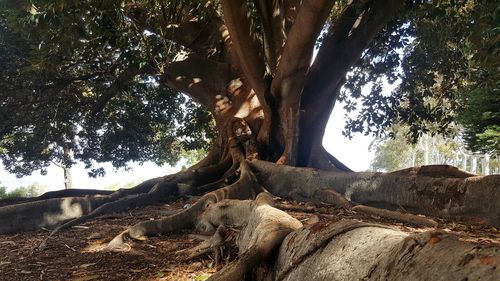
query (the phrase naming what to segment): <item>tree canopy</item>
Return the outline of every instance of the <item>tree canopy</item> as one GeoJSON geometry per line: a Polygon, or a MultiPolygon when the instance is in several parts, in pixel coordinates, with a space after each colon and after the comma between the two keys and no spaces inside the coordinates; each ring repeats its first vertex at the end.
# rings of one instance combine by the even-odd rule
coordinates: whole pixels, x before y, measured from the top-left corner
{"type": "MultiPolygon", "coordinates": [[[[68,1],[5,1],[1,2],[0,23],[0,147],[2,161],[8,170],[19,175],[25,175],[56,162],[70,166],[76,161],[83,161],[94,175],[104,173],[95,162],[111,161],[115,167],[124,167],[128,161],[154,161],[159,164],[176,162],[182,150],[207,148],[216,136],[212,115],[217,108],[200,90],[214,89],[224,83],[230,66],[221,25],[223,5],[217,1],[68,1]],[[211,71],[211,79],[200,84],[196,77],[204,77],[211,71]]],[[[455,124],[460,121],[465,125],[467,138],[473,150],[498,150],[498,103],[498,8],[493,1],[442,1],[408,1],[389,24],[362,50],[362,59],[346,58],[357,62],[352,67],[339,99],[348,111],[359,110],[359,114],[347,121],[346,134],[361,132],[379,135],[395,123],[407,123],[414,138],[425,132],[451,133],[455,124]],[[401,84],[392,94],[383,93],[383,86],[385,82],[401,84]],[[363,94],[360,88],[370,86],[369,93],[363,94]]],[[[251,41],[242,44],[255,44],[264,61],[256,64],[251,52],[245,55],[249,65],[239,63],[240,70],[248,75],[248,68],[264,69],[264,82],[282,75],[275,72],[281,47],[279,37],[289,31],[295,17],[297,1],[286,1],[284,23],[285,32],[268,29],[272,25],[264,10],[273,8],[256,1],[247,1],[251,41]]],[[[374,3],[363,1],[337,1],[327,8],[326,20],[315,44],[320,48],[343,25],[357,24],[347,21],[374,3]]],[[[313,98],[303,97],[302,104],[325,103],[319,92],[313,98]]],[[[263,87],[261,82],[246,76],[252,88],[263,87]]]]}
{"type": "MultiPolygon", "coordinates": [[[[125,15],[127,7],[121,1],[35,1],[19,4],[21,9],[4,8],[1,15],[0,56],[1,69],[0,94],[0,123],[2,159],[9,171],[22,175],[47,166],[53,161],[62,162],[69,166],[76,160],[84,161],[88,168],[95,166],[93,161],[102,162],[111,161],[115,167],[125,166],[128,161],[154,161],[159,164],[177,162],[182,149],[207,148],[213,134],[208,113],[186,97],[160,84],[157,69],[148,64],[155,60],[168,62],[160,57],[175,53],[164,48],[179,48],[166,45],[154,34],[137,29],[134,22],[125,15]],[[63,150],[71,150],[71,155],[65,154],[63,150]]],[[[102,169],[95,167],[92,173],[103,173],[102,169]]]]}

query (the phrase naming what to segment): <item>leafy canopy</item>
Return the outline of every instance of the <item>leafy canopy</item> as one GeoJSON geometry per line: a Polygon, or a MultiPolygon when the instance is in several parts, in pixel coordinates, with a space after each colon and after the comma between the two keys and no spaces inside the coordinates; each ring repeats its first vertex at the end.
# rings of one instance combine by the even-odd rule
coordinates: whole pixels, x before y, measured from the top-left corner
{"type": "Polygon", "coordinates": [[[188,98],[160,85],[159,67],[168,61],[179,47],[164,42],[159,35],[136,29],[135,24],[126,14],[127,8],[124,1],[31,1],[17,7],[10,5],[13,1],[4,1],[0,16],[0,110],[0,148],[2,161],[9,171],[23,176],[37,169],[44,169],[53,161],[70,166],[78,160],[83,161],[92,171],[92,175],[103,174],[103,170],[94,163],[110,161],[115,167],[124,167],[130,161],[153,161],[158,164],[178,162],[182,150],[206,149],[214,134],[209,114],[188,98]]]}
{"type": "Polygon", "coordinates": [[[378,37],[354,67],[345,86],[341,100],[345,101],[345,108],[349,111],[359,110],[359,114],[348,119],[345,135],[351,136],[355,132],[373,133],[377,136],[389,131],[395,123],[409,126],[409,133],[415,142],[423,133],[452,135],[457,134],[459,128],[466,128],[463,132],[471,150],[496,152],[500,151],[500,89],[499,59],[500,41],[500,8],[496,1],[442,0],[419,5],[399,18],[378,37]],[[385,82],[400,84],[389,96],[383,91],[385,82]],[[369,87],[368,94],[362,91],[362,87],[369,87]]]}

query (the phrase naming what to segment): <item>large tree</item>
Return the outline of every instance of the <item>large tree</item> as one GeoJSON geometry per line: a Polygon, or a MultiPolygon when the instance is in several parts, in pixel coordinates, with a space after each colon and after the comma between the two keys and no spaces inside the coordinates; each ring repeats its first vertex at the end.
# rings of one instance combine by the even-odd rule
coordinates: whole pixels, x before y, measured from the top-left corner
{"type": "MultiPolygon", "coordinates": [[[[484,1],[438,1],[434,3],[401,0],[305,1],[286,0],[282,1],[59,1],[2,1],[0,52],[1,62],[0,145],[2,161],[12,171],[22,175],[44,167],[54,160],[69,166],[76,160],[83,160],[95,174],[103,173],[93,162],[111,161],[118,168],[131,160],[175,163],[181,149],[199,148],[210,144],[210,151],[203,160],[182,172],[146,181],[131,189],[100,196],[54,198],[0,208],[0,234],[57,226],[53,233],[99,215],[185,195],[203,195],[196,204],[181,212],[158,221],[147,221],[130,227],[111,241],[107,249],[121,250],[126,240],[189,228],[216,232],[212,238],[193,250],[192,254],[219,246],[225,239],[227,225],[240,226],[239,255],[236,260],[213,276],[211,280],[239,280],[264,261],[272,263],[264,278],[303,280],[315,260],[339,259],[349,265],[360,262],[355,246],[349,254],[337,257],[335,253],[340,244],[328,244],[335,236],[348,245],[357,240],[377,242],[363,244],[368,257],[385,256],[344,275],[344,280],[377,278],[398,280],[400,269],[411,263],[416,277],[428,266],[423,260],[431,259],[446,263],[442,256],[451,253],[458,257],[476,246],[434,234],[412,236],[373,225],[350,222],[307,228],[284,212],[273,207],[269,193],[290,199],[320,202],[432,226],[436,222],[421,217],[365,206],[370,205],[390,209],[399,206],[418,213],[483,219],[484,223],[499,224],[499,176],[476,177],[448,166],[414,168],[391,173],[354,173],[322,148],[322,137],[331,112],[340,97],[352,109],[353,98],[361,98],[364,109],[358,120],[349,122],[350,131],[377,132],[397,121],[416,122],[424,132],[431,123],[443,131],[457,106],[447,90],[452,74],[444,71],[450,64],[436,64],[426,58],[418,63],[420,27],[440,23],[463,13],[476,15],[476,6],[486,5],[484,1]],[[415,83],[403,84],[394,95],[384,96],[380,88],[384,80],[396,81],[401,70],[410,82],[427,69],[427,74],[415,83]],[[435,244],[437,235],[443,247],[406,255],[413,249],[435,244]],[[371,81],[373,87],[369,96],[362,96],[359,88],[371,81]],[[322,247],[331,247],[315,257],[312,253],[322,247]],[[434,104],[428,99],[436,83],[434,104]],[[307,237],[316,232],[321,233],[310,242],[307,237]],[[215,132],[209,128],[213,117],[215,132]],[[349,82],[340,94],[347,77],[349,82]]],[[[476,263],[469,260],[455,272],[457,277],[465,278],[476,263]]],[[[335,266],[308,277],[319,281],[336,274],[335,266]]],[[[484,278],[492,278],[500,267],[488,267],[474,272],[484,278]]],[[[427,274],[445,274],[448,267],[440,266],[427,274]]],[[[448,48],[448,40],[438,41],[435,48],[448,48]]],[[[494,250],[484,249],[482,253],[490,255],[494,250]]]]}

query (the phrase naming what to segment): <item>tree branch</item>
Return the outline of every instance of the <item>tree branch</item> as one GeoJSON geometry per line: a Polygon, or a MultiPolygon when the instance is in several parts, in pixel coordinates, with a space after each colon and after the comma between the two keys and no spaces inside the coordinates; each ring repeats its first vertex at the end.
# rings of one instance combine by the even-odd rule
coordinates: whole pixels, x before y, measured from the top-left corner
{"type": "Polygon", "coordinates": [[[345,81],[345,76],[350,67],[358,60],[361,54],[386,23],[391,20],[404,1],[400,0],[391,0],[390,2],[378,0],[370,1],[361,0],[350,2],[338,20],[330,29],[328,34],[325,38],[316,58],[307,75],[301,102],[301,117],[300,124],[302,132],[300,141],[299,164],[310,163],[313,152],[322,150],[321,138],[339,93],[340,88],[345,81]]]}
{"type": "Polygon", "coordinates": [[[285,34],[288,34],[291,28],[295,22],[301,2],[300,0],[283,0],[283,7],[285,18],[285,34]]]}
{"type": "Polygon", "coordinates": [[[297,16],[296,21],[290,30],[276,74],[271,86],[271,91],[273,95],[284,98],[291,96],[297,96],[301,93],[306,73],[309,67],[313,52],[313,48],[319,33],[324,24],[333,4],[333,0],[318,0],[316,1],[304,1],[297,16]]]}
{"type": "Polygon", "coordinates": [[[235,53],[244,76],[248,81],[251,87],[258,96],[261,103],[265,103],[264,94],[266,89],[264,81],[265,73],[265,67],[259,51],[259,45],[256,39],[253,35],[250,26],[250,22],[248,16],[248,10],[244,0],[225,0],[221,2],[224,14],[224,19],[229,33],[230,43],[229,43],[235,53]]]}
{"type": "Polygon", "coordinates": [[[296,20],[290,31],[274,78],[271,85],[271,94],[278,103],[279,109],[279,121],[283,131],[283,137],[285,141],[285,146],[282,155],[277,163],[295,165],[297,158],[299,129],[300,107],[300,98],[304,84],[305,77],[312,57],[314,44],[324,24],[333,4],[332,0],[319,0],[317,1],[304,1],[297,16],[296,20]]]}
{"type": "MultiPolygon", "coordinates": [[[[386,23],[393,18],[396,12],[402,5],[405,1],[399,0],[384,1],[380,0],[374,0],[368,2],[362,10],[359,5],[363,5],[365,1],[354,1],[350,4],[341,17],[333,26],[324,41],[319,51],[316,59],[307,76],[301,106],[304,111],[304,117],[308,125],[314,122],[322,110],[328,97],[335,93],[339,83],[343,81],[348,70],[359,58],[361,54],[386,23]]],[[[334,101],[327,104],[331,107],[330,112],[334,105],[334,101]]]]}
{"type": "Polygon", "coordinates": [[[215,96],[225,92],[227,85],[231,79],[231,73],[229,64],[216,62],[208,59],[203,58],[194,54],[185,54],[184,57],[179,56],[177,60],[169,65],[165,71],[161,79],[169,87],[187,94],[196,100],[205,107],[210,110],[214,110],[215,96]]]}
{"type": "Polygon", "coordinates": [[[276,73],[276,66],[278,62],[278,58],[281,53],[284,42],[284,25],[283,10],[280,5],[280,1],[275,0],[271,1],[261,0],[253,0],[261,17],[263,30],[264,46],[264,54],[272,74],[276,73]]]}
{"type": "Polygon", "coordinates": [[[200,55],[211,55],[217,52],[222,38],[219,31],[224,22],[217,15],[213,6],[209,4],[205,5],[206,12],[210,14],[209,20],[201,22],[200,19],[190,14],[188,10],[183,10],[179,12],[183,14],[174,18],[168,18],[162,1],[161,3],[162,9],[162,16],[150,17],[146,20],[140,16],[144,14],[143,8],[138,4],[128,5],[127,16],[132,19],[140,31],[149,30],[161,35],[165,38],[187,48],[200,55]]]}
{"type": "Polygon", "coordinates": [[[192,19],[179,24],[167,24],[163,35],[168,39],[193,51],[200,55],[211,55],[217,52],[223,37],[220,36],[219,30],[223,23],[219,18],[214,16],[209,22],[201,22],[195,18],[192,19]]]}
{"type": "Polygon", "coordinates": [[[110,89],[106,91],[100,96],[98,98],[92,109],[92,114],[96,114],[102,111],[108,102],[115,96],[120,92],[120,86],[125,83],[131,80],[137,75],[144,72],[144,69],[140,68],[138,63],[132,63],[128,68],[122,71],[112,84],[110,89]]]}

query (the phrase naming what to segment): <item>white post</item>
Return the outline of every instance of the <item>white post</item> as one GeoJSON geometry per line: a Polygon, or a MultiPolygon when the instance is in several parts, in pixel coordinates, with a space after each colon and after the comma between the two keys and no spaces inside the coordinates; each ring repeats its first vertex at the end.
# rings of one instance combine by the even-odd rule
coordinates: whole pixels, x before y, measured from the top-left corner
{"type": "Polygon", "coordinates": [[[488,175],[490,174],[489,167],[490,157],[488,153],[486,153],[485,152],[484,157],[482,160],[482,174],[484,175],[488,175]]]}
{"type": "Polygon", "coordinates": [[[464,151],[463,155],[463,159],[462,168],[464,171],[467,171],[467,155],[464,151]]]}
{"type": "Polygon", "coordinates": [[[429,165],[429,143],[428,136],[426,135],[424,135],[424,165],[429,165]]]}
{"type": "Polygon", "coordinates": [[[472,155],[471,171],[473,174],[477,174],[477,157],[474,155],[472,155]]]}

